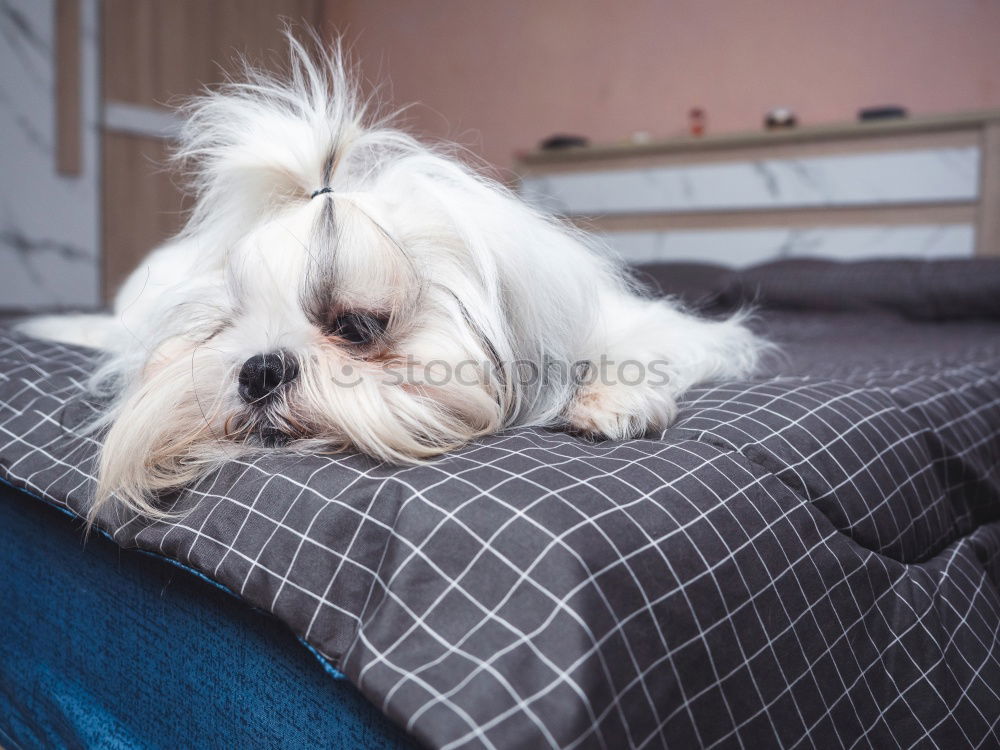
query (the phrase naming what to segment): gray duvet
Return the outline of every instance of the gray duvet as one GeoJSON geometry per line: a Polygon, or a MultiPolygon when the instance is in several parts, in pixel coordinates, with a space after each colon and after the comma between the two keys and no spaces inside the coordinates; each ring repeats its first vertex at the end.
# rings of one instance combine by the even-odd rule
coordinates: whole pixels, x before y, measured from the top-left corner
{"type": "MultiPolygon", "coordinates": [[[[852,288],[822,272],[824,312],[801,309],[802,269],[783,270],[758,324],[786,353],[757,379],[703,388],[690,395],[676,424],[663,433],[623,443],[590,442],[551,430],[511,430],[424,466],[402,469],[376,465],[362,456],[264,455],[228,466],[166,501],[184,516],[153,524],[109,509],[97,523],[123,546],[141,548],[180,561],[276,616],[350,678],[376,705],[430,747],[873,747],[996,747],[1000,738],[1000,320],[956,320],[953,314],[916,322],[896,305],[851,296],[852,288]]],[[[74,432],[92,410],[82,393],[95,353],[8,334],[0,333],[0,476],[11,484],[82,516],[92,488],[96,440],[74,432]]],[[[753,293],[767,296],[767,274],[753,293]]],[[[889,268],[883,287],[901,272],[889,268]]]]}

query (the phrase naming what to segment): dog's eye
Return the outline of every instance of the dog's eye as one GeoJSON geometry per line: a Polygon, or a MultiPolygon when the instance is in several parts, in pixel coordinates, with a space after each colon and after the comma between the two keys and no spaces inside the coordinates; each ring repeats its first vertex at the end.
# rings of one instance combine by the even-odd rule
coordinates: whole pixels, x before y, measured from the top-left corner
{"type": "Polygon", "coordinates": [[[327,335],[339,338],[353,345],[366,345],[376,342],[385,332],[387,324],[387,319],[364,313],[350,312],[339,316],[326,326],[324,331],[327,335]]]}

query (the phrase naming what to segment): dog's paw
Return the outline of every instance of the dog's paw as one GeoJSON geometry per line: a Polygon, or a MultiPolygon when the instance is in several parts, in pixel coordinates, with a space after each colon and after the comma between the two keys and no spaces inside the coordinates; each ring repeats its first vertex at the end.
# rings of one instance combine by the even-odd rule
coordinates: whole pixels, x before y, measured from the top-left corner
{"type": "Polygon", "coordinates": [[[110,348],[118,329],[116,322],[111,316],[100,314],[75,314],[73,315],[53,315],[32,317],[18,322],[14,327],[16,331],[31,337],[98,349],[110,348]]]}
{"type": "Polygon", "coordinates": [[[13,329],[20,333],[33,338],[52,340],[57,340],[65,326],[64,318],[60,316],[36,316],[18,321],[13,325],[13,329]]]}
{"type": "Polygon", "coordinates": [[[677,414],[677,403],[666,390],[645,385],[623,385],[591,384],[580,388],[567,408],[564,416],[570,430],[590,436],[620,440],[637,437],[655,429],[667,428],[677,414]]]}

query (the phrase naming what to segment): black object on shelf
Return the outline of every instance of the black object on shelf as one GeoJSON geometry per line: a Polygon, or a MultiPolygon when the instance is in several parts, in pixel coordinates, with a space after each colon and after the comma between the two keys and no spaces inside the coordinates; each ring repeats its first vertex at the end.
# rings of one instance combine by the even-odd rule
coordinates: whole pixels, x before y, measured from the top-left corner
{"type": "Polygon", "coordinates": [[[582,136],[563,134],[556,134],[546,138],[540,142],[540,148],[543,150],[557,150],[576,147],[586,147],[589,143],[588,139],[582,136]]]}
{"type": "Polygon", "coordinates": [[[765,129],[770,130],[785,129],[797,127],[797,118],[794,112],[788,108],[780,107],[771,110],[766,114],[764,122],[765,129]]]}
{"type": "Polygon", "coordinates": [[[861,121],[869,121],[900,118],[905,118],[908,113],[904,107],[892,105],[880,106],[868,107],[860,109],[858,113],[858,119],[861,121]]]}

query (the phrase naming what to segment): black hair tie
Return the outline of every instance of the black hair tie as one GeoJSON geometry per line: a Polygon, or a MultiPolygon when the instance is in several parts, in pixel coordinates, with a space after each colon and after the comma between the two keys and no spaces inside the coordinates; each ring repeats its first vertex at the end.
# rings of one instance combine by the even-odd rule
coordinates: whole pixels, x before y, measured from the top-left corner
{"type": "Polygon", "coordinates": [[[326,193],[333,193],[333,187],[326,186],[328,187],[323,187],[313,192],[310,197],[312,199],[319,195],[326,193]]]}

